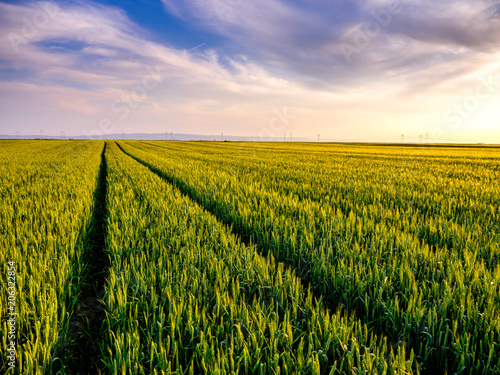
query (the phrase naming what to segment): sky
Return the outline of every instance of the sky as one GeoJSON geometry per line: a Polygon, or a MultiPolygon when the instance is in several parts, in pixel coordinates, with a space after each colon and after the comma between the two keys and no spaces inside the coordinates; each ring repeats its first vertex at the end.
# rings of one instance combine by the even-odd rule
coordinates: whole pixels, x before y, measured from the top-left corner
{"type": "Polygon", "coordinates": [[[104,0],[100,1],[60,0],[56,1],[0,1],[0,135],[59,135],[62,131],[66,136],[132,133],[159,133],[220,134],[259,137],[263,140],[286,135],[326,140],[387,141],[418,141],[420,136],[430,142],[473,142],[500,143],[500,0],[400,0],[246,0],[104,0]]]}

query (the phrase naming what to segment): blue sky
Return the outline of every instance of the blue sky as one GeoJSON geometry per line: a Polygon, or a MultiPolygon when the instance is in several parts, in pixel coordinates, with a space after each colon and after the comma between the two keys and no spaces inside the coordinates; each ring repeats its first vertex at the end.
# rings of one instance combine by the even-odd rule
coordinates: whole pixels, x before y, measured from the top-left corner
{"type": "Polygon", "coordinates": [[[0,134],[59,134],[62,130],[68,135],[149,132],[163,132],[275,137],[292,132],[295,136],[339,140],[399,140],[402,133],[410,141],[428,133],[430,141],[500,142],[500,2],[488,0],[400,1],[376,0],[292,0],[203,0],[83,1],[62,0],[58,1],[0,1],[0,134]]]}

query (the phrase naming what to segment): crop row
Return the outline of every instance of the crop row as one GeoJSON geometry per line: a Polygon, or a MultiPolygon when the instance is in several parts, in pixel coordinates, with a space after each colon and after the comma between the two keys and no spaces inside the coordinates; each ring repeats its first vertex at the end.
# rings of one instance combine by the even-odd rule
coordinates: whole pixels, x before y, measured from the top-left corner
{"type": "Polygon", "coordinates": [[[85,257],[94,204],[94,195],[104,142],[65,142],[3,141],[0,151],[1,206],[0,211],[0,262],[3,276],[7,274],[7,264],[14,264],[16,287],[8,290],[7,277],[0,287],[0,305],[2,350],[0,354],[1,373],[7,370],[7,344],[10,340],[4,332],[8,332],[7,319],[11,317],[7,302],[9,295],[13,295],[15,310],[16,373],[29,374],[45,374],[61,368],[60,359],[66,355],[76,336],[69,333],[78,303],[86,267],[85,257]]]}
{"type": "Polygon", "coordinates": [[[358,317],[372,329],[386,336],[393,342],[413,348],[423,372],[497,373],[500,369],[500,324],[498,302],[500,297],[499,232],[498,162],[490,155],[496,151],[447,150],[427,151],[404,158],[405,150],[374,148],[377,153],[358,148],[331,148],[322,153],[301,145],[283,150],[243,148],[189,144],[120,142],[122,149],[180,188],[243,236],[255,243],[264,254],[272,253],[277,261],[289,264],[323,297],[330,308],[355,309],[358,317]]]}

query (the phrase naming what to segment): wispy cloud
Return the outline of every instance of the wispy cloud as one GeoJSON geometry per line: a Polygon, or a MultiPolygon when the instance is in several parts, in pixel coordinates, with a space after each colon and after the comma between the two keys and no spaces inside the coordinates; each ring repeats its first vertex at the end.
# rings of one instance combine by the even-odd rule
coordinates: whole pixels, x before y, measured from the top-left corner
{"type": "MultiPolygon", "coordinates": [[[[76,113],[83,108],[88,112],[109,112],[110,103],[118,101],[130,102],[130,93],[152,69],[161,79],[163,84],[140,103],[143,108],[149,105],[153,108],[171,103],[196,103],[209,97],[227,104],[221,107],[230,108],[233,103],[268,94],[271,89],[274,94],[294,92],[295,85],[282,79],[277,78],[258,65],[241,57],[221,57],[213,50],[199,48],[190,52],[173,48],[149,41],[147,33],[132,23],[121,10],[96,4],[79,3],[62,6],[51,3],[29,3],[24,5],[0,4],[0,34],[9,36],[0,43],[0,72],[2,80],[25,82],[16,88],[21,91],[41,94],[40,88],[64,96],[64,89],[70,91],[81,90],[80,100],[71,106],[62,98],[50,100],[52,107],[66,110],[75,107],[76,113]],[[54,12],[48,21],[31,33],[23,33],[25,23],[40,14],[45,14],[48,7],[54,12]]],[[[10,84],[5,90],[13,88],[10,84]]]]}
{"type": "MultiPolygon", "coordinates": [[[[339,86],[356,84],[360,80],[373,82],[379,74],[391,76],[403,69],[414,74],[406,77],[420,86],[426,81],[421,73],[427,73],[429,67],[446,66],[449,74],[450,62],[468,59],[472,55],[497,52],[500,33],[499,5],[489,0],[480,0],[472,3],[461,0],[451,0],[440,2],[406,0],[402,1],[368,0],[326,2],[319,0],[286,2],[279,0],[256,0],[251,2],[216,0],[211,1],[193,0],[182,2],[163,0],[166,10],[184,19],[197,19],[199,25],[225,36],[247,53],[277,69],[283,69],[290,74],[296,74],[304,83],[331,90],[339,86]],[[351,53],[346,60],[346,48],[352,47],[351,53]],[[398,11],[391,14],[392,7],[398,11]]],[[[447,79],[454,77],[448,74],[438,78],[447,79]]],[[[454,75],[461,75],[464,70],[458,69],[454,75]]],[[[433,78],[428,84],[437,82],[433,78]]]]}

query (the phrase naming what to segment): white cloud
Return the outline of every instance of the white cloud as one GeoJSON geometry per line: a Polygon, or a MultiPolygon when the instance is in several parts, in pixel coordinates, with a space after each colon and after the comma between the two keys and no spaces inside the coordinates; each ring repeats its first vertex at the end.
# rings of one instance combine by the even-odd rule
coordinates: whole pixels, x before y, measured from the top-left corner
{"type": "Polygon", "coordinates": [[[406,0],[358,0],[353,2],[333,1],[327,3],[319,0],[299,1],[292,4],[281,0],[255,0],[251,2],[235,0],[190,0],[183,2],[163,0],[166,10],[184,19],[195,19],[198,24],[229,39],[254,58],[264,61],[270,68],[275,67],[295,76],[295,80],[311,86],[330,90],[345,85],[351,85],[360,79],[371,81],[378,75],[391,75],[393,70],[397,71],[408,66],[409,60],[415,77],[408,77],[410,82],[416,79],[417,85],[421,85],[419,76],[431,66],[448,65],[450,61],[468,60],[472,54],[493,53],[500,37],[500,6],[489,0],[480,0],[472,3],[464,0],[449,0],[441,2],[406,0]]]}

